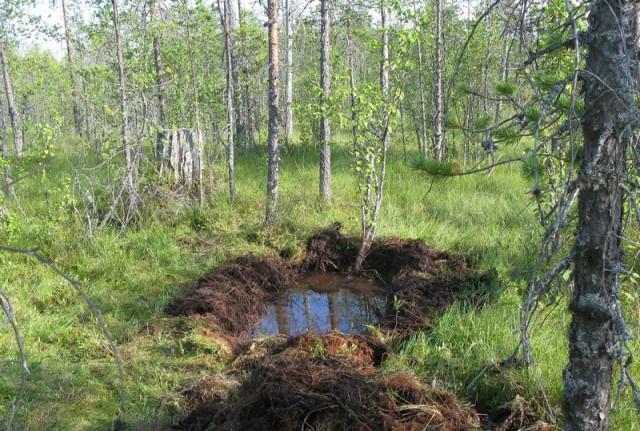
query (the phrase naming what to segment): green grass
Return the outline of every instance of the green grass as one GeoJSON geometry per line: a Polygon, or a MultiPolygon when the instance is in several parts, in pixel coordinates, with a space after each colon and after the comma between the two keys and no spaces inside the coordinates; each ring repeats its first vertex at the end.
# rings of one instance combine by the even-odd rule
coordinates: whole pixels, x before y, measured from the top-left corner
{"type": "MultiPolygon", "coordinates": [[[[348,234],[359,235],[359,213],[356,190],[347,148],[336,146],[333,152],[333,197],[330,206],[319,199],[316,148],[295,146],[282,154],[280,207],[277,227],[268,233],[263,227],[266,168],[264,153],[239,154],[237,168],[238,201],[233,205],[228,200],[223,166],[215,167],[216,183],[205,206],[197,209],[187,200],[156,186],[145,196],[144,223],[122,232],[110,227],[88,238],[72,206],[72,179],[69,167],[81,163],[77,151],[62,151],[45,165],[47,174],[28,176],[17,185],[21,208],[6,201],[11,214],[0,223],[0,244],[27,247],[37,246],[71,276],[79,280],[98,305],[121,350],[126,374],[126,400],[123,418],[132,430],[179,410],[177,390],[202,377],[224,369],[228,360],[215,342],[205,336],[196,322],[168,316],[164,311],[176,292],[229,258],[247,253],[276,255],[281,249],[295,249],[313,230],[339,220],[348,234]]],[[[434,183],[411,169],[399,150],[392,151],[378,235],[420,238],[433,247],[470,255],[481,269],[497,268],[503,293],[497,301],[477,311],[458,304],[444,313],[430,332],[421,334],[398,347],[386,366],[390,369],[414,371],[422,380],[456,390],[462,396],[492,405],[518,392],[540,402],[540,393],[531,372],[522,367],[502,369],[493,366],[480,380],[471,394],[464,388],[487,363],[504,359],[515,346],[523,275],[534,261],[540,231],[525,193],[531,186],[517,165],[499,167],[490,175],[467,176],[434,183]]],[[[107,343],[82,299],[59,277],[40,263],[21,255],[0,252],[0,279],[3,289],[11,296],[31,371],[17,420],[21,428],[75,430],[108,429],[118,409],[118,375],[107,343]]],[[[560,310],[551,315],[545,325],[535,328],[532,339],[538,372],[554,407],[560,403],[562,369],[566,360],[566,314],[560,310]]],[[[19,377],[15,363],[0,362],[0,415],[4,415],[17,389],[19,377]]],[[[639,429],[627,395],[613,418],[615,429],[626,430],[639,429]]],[[[16,359],[17,352],[7,327],[0,332],[0,359],[16,359]]],[[[23,165],[23,174],[38,166],[33,162],[23,165]]]]}

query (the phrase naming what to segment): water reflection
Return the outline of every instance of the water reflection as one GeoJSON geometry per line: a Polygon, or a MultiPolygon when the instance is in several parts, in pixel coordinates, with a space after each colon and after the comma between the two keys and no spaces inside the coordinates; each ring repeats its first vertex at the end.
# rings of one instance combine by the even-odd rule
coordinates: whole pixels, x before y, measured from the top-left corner
{"type": "Polygon", "coordinates": [[[376,323],[385,312],[385,298],[377,292],[373,283],[366,280],[347,280],[335,274],[317,274],[298,280],[296,287],[291,289],[277,301],[269,305],[267,313],[260,323],[252,331],[254,336],[284,334],[293,336],[307,332],[311,333],[320,334],[335,330],[347,333],[363,332],[368,324],[376,323]]]}

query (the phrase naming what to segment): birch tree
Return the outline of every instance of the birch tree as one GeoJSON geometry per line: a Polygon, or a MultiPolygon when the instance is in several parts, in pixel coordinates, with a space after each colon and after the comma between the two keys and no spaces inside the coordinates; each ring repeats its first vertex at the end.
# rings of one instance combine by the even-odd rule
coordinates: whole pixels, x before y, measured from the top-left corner
{"type": "Polygon", "coordinates": [[[279,129],[280,125],[279,110],[279,55],[278,32],[278,4],[277,0],[267,0],[267,7],[269,60],[268,99],[269,110],[267,154],[267,191],[265,224],[269,227],[273,226],[277,213],[279,190],[279,129]]]}
{"type": "Polygon", "coordinates": [[[78,135],[82,137],[83,131],[83,122],[78,83],[75,69],[76,67],[75,52],[73,44],[67,0],[61,0],[61,4],[63,12],[63,17],[65,33],[65,40],[67,51],[67,57],[72,93],[72,105],[75,129],[78,135]]]}

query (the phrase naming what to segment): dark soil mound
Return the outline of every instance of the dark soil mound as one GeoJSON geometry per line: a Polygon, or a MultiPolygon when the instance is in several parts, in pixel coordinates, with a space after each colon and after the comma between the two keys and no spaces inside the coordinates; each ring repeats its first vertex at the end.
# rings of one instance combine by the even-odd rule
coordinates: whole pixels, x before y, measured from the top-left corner
{"type": "Polygon", "coordinates": [[[215,396],[210,404],[197,403],[198,407],[179,424],[178,429],[235,430],[291,430],[312,429],[335,430],[418,430],[427,429],[453,431],[479,429],[480,421],[478,416],[471,408],[461,405],[454,395],[441,391],[429,390],[418,384],[410,375],[398,375],[384,376],[374,367],[361,363],[325,356],[296,359],[284,356],[274,361],[265,359],[263,363],[256,367],[239,391],[237,401],[215,402],[215,396]]]}
{"type": "Polygon", "coordinates": [[[173,315],[204,315],[212,329],[218,330],[228,334],[239,335],[245,334],[257,320],[266,311],[266,302],[273,298],[281,291],[289,287],[296,272],[288,262],[277,259],[258,259],[251,255],[240,257],[229,263],[220,267],[212,274],[199,280],[196,284],[187,288],[176,301],[169,305],[168,312],[173,315]]]}
{"type": "Polygon", "coordinates": [[[431,249],[420,239],[406,239],[395,237],[389,237],[374,243],[363,264],[365,269],[376,271],[381,277],[387,281],[391,280],[395,275],[407,269],[433,275],[465,269],[468,265],[464,258],[452,255],[445,251],[431,249]]]}
{"type": "Polygon", "coordinates": [[[381,326],[394,329],[411,330],[418,330],[430,325],[430,320],[436,312],[443,310],[457,300],[461,300],[464,295],[471,299],[479,299],[496,282],[497,274],[493,271],[479,274],[462,265],[454,271],[447,271],[437,272],[433,274],[416,272],[406,268],[394,277],[389,285],[393,294],[395,306],[386,308],[394,310],[394,314],[389,312],[381,322],[381,326]]]}
{"type": "Polygon", "coordinates": [[[317,271],[323,271],[348,272],[355,261],[358,252],[359,246],[358,242],[340,233],[340,225],[334,225],[334,226],[320,230],[313,234],[307,241],[305,250],[306,254],[302,266],[304,271],[310,272],[317,271]]]}

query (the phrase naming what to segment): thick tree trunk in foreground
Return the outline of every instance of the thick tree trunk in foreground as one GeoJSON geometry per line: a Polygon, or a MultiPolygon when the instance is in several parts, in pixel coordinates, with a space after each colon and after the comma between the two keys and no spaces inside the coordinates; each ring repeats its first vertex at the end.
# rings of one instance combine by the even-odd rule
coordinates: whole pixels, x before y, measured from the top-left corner
{"type": "Polygon", "coordinates": [[[624,194],[621,186],[626,178],[625,152],[634,126],[633,82],[629,55],[634,53],[635,31],[634,16],[630,15],[631,9],[626,1],[593,1],[589,19],[587,70],[585,77],[585,111],[583,121],[584,159],[580,174],[579,217],[574,249],[576,255],[574,274],[575,288],[570,306],[573,317],[569,334],[569,363],[564,372],[565,431],[609,430],[610,396],[615,347],[614,340],[614,320],[617,315],[617,280],[622,267],[621,230],[624,194]]]}
{"type": "Polygon", "coordinates": [[[83,132],[83,124],[82,111],[79,96],[78,85],[75,70],[75,51],[74,51],[69,20],[69,16],[67,4],[67,0],[61,0],[62,4],[65,33],[65,38],[67,50],[67,58],[69,65],[69,73],[72,89],[72,98],[74,121],[76,131],[79,136],[82,136],[83,132]]]}
{"type": "Polygon", "coordinates": [[[272,226],[275,220],[277,209],[279,189],[279,127],[280,123],[279,114],[279,57],[278,34],[277,0],[268,0],[268,30],[269,52],[269,94],[268,98],[269,108],[268,135],[268,167],[266,213],[265,222],[267,226],[272,226]]]}
{"type": "Polygon", "coordinates": [[[0,34],[0,62],[4,80],[8,111],[12,129],[13,130],[16,153],[17,157],[22,157],[24,144],[22,130],[20,126],[20,118],[16,107],[12,81],[8,69],[4,38],[0,34]]]}
{"type": "Polygon", "coordinates": [[[321,100],[320,139],[321,146],[320,151],[319,167],[320,171],[320,194],[324,200],[330,200],[331,196],[331,151],[329,142],[331,138],[329,115],[330,77],[329,57],[330,55],[330,0],[321,0],[321,45],[320,86],[322,91],[321,100]]]}

